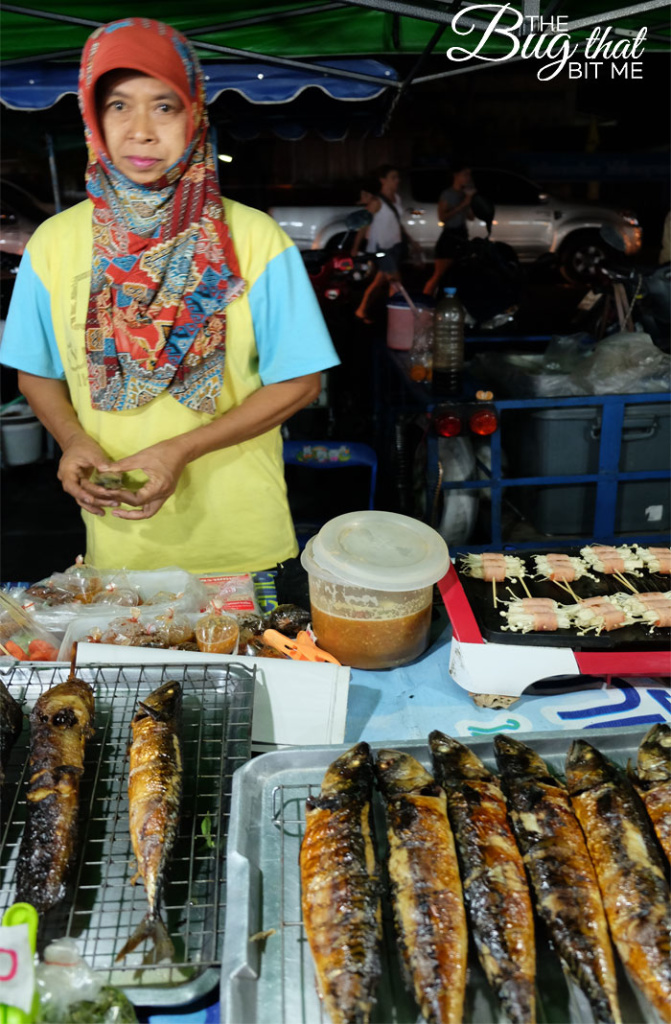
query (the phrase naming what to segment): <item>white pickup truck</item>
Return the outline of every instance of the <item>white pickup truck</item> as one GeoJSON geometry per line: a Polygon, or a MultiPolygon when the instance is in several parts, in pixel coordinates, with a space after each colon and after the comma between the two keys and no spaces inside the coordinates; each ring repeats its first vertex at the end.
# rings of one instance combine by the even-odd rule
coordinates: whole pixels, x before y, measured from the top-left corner
{"type": "MultiPolygon", "coordinates": [[[[625,253],[632,254],[641,248],[642,234],[635,214],[578,202],[562,201],[545,192],[532,181],[510,171],[474,168],[472,172],[477,190],[494,204],[495,211],[491,234],[492,240],[510,244],[522,261],[531,261],[546,253],[557,253],[568,276],[579,277],[603,259],[608,248],[599,233],[602,226],[609,225],[620,235],[625,253]]],[[[272,206],[269,212],[301,249],[321,249],[340,245],[347,232],[345,218],[356,206],[352,205],[272,206]]],[[[410,236],[419,242],[426,257],[432,258],[434,246],[441,230],[437,214],[437,201],[430,203],[417,201],[402,188],[403,223],[410,236]]],[[[470,236],[486,236],[487,229],[484,221],[476,219],[468,222],[470,236]]]]}

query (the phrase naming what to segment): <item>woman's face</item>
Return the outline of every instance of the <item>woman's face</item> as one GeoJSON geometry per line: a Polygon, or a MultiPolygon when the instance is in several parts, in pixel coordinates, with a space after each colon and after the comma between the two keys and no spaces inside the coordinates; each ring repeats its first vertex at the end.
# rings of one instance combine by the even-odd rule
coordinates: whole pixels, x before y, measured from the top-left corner
{"type": "Polygon", "coordinates": [[[400,181],[400,175],[398,171],[393,169],[388,172],[386,176],[380,179],[381,189],[386,193],[395,194],[398,188],[400,181]]]}
{"type": "Polygon", "coordinates": [[[138,72],[122,70],[106,78],[98,108],[100,125],[108,153],[115,167],[131,180],[139,184],[148,184],[160,178],[185,152],[188,126],[188,113],[179,96],[166,83],[138,72]]]}

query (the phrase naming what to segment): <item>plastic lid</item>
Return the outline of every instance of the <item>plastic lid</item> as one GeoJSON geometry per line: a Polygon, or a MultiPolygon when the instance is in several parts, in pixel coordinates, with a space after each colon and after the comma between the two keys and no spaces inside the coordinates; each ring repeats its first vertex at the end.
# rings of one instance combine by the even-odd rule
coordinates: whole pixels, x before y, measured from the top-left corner
{"type": "Polygon", "coordinates": [[[316,565],[346,582],[371,589],[397,592],[418,589],[431,585],[443,577],[449,568],[449,552],[445,541],[435,530],[415,519],[399,514],[374,510],[365,510],[339,516],[327,522],[313,540],[312,553],[316,565]]]}

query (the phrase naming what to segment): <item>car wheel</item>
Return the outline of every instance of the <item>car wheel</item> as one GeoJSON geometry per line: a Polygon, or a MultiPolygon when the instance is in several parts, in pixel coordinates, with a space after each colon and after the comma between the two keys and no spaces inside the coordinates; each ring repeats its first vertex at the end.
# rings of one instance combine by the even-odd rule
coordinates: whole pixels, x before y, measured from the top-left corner
{"type": "Polygon", "coordinates": [[[613,250],[603,240],[598,231],[578,231],[570,235],[564,242],[560,250],[560,266],[563,276],[568,280],[574,283],[583,283],[588,282],[595,277],[601,266],[613,250]]]}

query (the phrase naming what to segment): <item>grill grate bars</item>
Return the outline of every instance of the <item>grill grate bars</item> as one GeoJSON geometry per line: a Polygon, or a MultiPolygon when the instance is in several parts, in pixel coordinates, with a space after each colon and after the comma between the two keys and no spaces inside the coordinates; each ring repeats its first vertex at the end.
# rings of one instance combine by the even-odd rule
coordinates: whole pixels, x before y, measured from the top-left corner
{"type": "MultiPolygon", "coordinates": [[[[219,966],[223,948],[225,905],[225,853],[233,772],[250,757],[255,668],[235,663],[221,666],[191,664],[183,665],[81,667],[77,676],[93,686],[96,701],[95,734],[88,742],[80,791],[79,849],[65,900],[45,915],[40,923],[38,950],[55,938],[66,935],[77,939],[81,953],[91,967],[106,974],[108,983],[131,986],[184,983],[206,968],[219,966]],[[183,688],[182,747],[184,770],[181,818],[166,880],[162,914],[177,951],[173,965],[145,963],[146,943],[117,965],[114,958],[148,910],[143,884],[131,885],[135,867],[129,832],[127,783],[130,724],[139,700],[170,679],[180,682],[183,688]]],[[[0,915],[14,900],[14,872],[26,815],[26,785],[30,733],[28,721],[10,756],[0,801],[0,915]]],[[[1,675],[14,699],[25,701],[26,716],[42,692],[67,678],[67,668],[16,667],[1,675]]]]}

